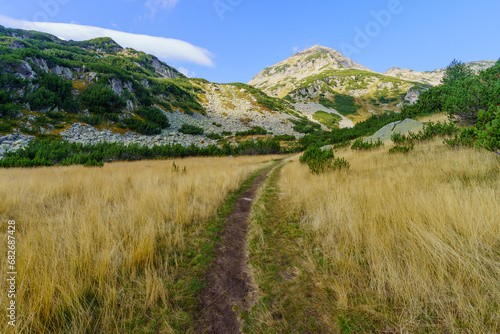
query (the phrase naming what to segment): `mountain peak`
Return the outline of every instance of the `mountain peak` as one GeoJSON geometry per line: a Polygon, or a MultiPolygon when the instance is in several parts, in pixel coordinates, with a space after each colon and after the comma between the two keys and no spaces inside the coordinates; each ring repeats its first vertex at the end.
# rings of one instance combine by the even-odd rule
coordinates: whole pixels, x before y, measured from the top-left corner
{"type": "Polygon", "coordinates": [[[314,45],[314,46],[302,51],[296,53],[295,55],[308,54],[319,52],[332,54],[337,56],[341,56],[344,57],[338,51],[324,46],[318,45],[314,45]]]}
{"type": "Polygon", "coordinates": [[[274,96],[283,97],[294,87],[292,81],[298,82],[306,78],[328,71],[341,71],[353,69],[368,71],[373,72],[368,68],[363,66],[347,58],[337,51],[333,49],[318,45],[316,45],[308,49],[298,52],[289,58],[263,70],[248,83],[264,90],[269,94],[274,96]],[[274,88],[272,90],[266,89],[270,87],[274,88]],[[287,81],[289,84],[282,84],[287,81]]]}

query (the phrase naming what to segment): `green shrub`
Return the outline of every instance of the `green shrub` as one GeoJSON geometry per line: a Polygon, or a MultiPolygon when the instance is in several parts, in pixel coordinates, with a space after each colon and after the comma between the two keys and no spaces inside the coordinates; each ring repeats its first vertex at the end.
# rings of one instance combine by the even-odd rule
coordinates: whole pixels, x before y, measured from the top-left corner
{"type": "Polygon", "coordinates": [[[337,127],[339,123],[342,119],[339,115],[325,112],[323,111],[317,111],[313,116],[313,118],[323,124],[330,129],[334,127],[337,127]]]}
{"type": "Polygon", "coordinates": [[[295,136],[291,135],[277,135],[273,137],[275,139],[273,140],[284,141],[295,141],[297,138],[295,136]]]}
{"type": "Polygon", "coordinates": [[[307,134],[309,134],[321,129],[321,125],[317,123],[311,121],[306,118],[302,118],[298,120],[293,119],[289,119],[294,125],[293,129],[297,132],[307,134]]]}
{"type": "Polygon", "coordinates": [[[37,126],[44,126],[48,124],[49,122],[48,118],[42,115],[40,116],[36,116],[34,122],[37,126]]]}
{"type": "Polygon", "coordinates": [[[320,97],[319,102],[321,104],[327,108],[331,108],[334,109],[344,116],[357,113],[359,107],[356,103],[354,97],[347,95],[339,94],[335,94],[333,98],[333,102],[330,100],[325,98],[324,96],[320,97]]]}
{"type": "Polygon", "coordinates": [[[126,105],[125,101],[117,94],[110,88],[103,84],[102,85],[101,80],[98,83],[90,85],[84,90],[80,96],[83,105],[87,107],[90,112],[101,115],[107,113],[113,113],[120,112],[121,108],[125,107],[126,105]]]}
{"type": "Polygon", "coordinates": [[[382,146],[384,143],[379,140],[375,142],[369,141],[365,142],[365,141],[361,139],[357,139],[351,147],[352,150],[357,150],[359,151],[364,150],[368,150],[382,146]]]}
{"type": "Polygon", "coordinates": [[[348,170],[350,167],[350,163],[343,158],[335,158],[334,154],[332,149],[328,150],[323,150],[317,147],[309,147],[300,158],[299,161],[308,165],[311,173],[316,174],[324,173],[324,172],[336,170],[348,170]]]}
{"type": "Polygon", "coordinates": [[[146,120],[157,124],[161,129],[165,129],[169,127],[170,125],[168,118],[163,114],[163,112],[155,108],[151,107],[142,107],[137,110],[137,114],[146,120]]]}
{"type": "Polygon", "coordinates": [[[102,123],[104,119],[103,115],[97,115],[93,116],[83,116],[79,118],[79,121],[93,126],[97,126],[101,124],[102,123]]]}
{"type": "Polygon", "coordinates": [[[186,134],[193,135],[201,135],[205,132],[204,131],[202,128],[192,125],[186,124],[183,124],[179,130],[179,132],[186,134]]]}
{"type": "Polygon", "coordinates": [[[48,118],[49,118],[53,120],[61,121],[65,119],[66,118],[65,114],[64,114],[60,112],[50,112],[50,111],[45,114],[48,118]]]}
{"type": "Polygon", "coordinates": [[[60,107],[72,112],[78,110],[78,102],[73,99],[72,90],[72,81],[64,79],[55,74],[39,71],[38,75],[38,79],[34,80],[34,83],[39,85],[39,88],[35,91],[29,91],[26,99],[32,109],[37,110],[56,107],[60,107]]]}
{"type": "Polygon", "coordinates": [[[14,121],[8,120],[0,120],[0,132],[6,133],[11,131],[11,129],[17,125],[14,121]]]}
{"type": "Polygon", "coordinates": [[[402,146],[398,145],[393,147],[389,150],[389,153],[393,154],[396,153],[408,153],[415,148],[413,143],[406,146],[402,146]]]}
{"type": "Polygon", "coordinates": [[[272,140],[245,141],[235,146],[225,143],[222,148],[216,145],[200,148],[193,145],[186,147],[179,144],[171,145],[165,145],[149,147],[145,145],[134,144],[128,146],[121,143],[109,143],[105,142],[92,145],[88,144],[72,143],[54,138],[43,140],[39,139],[31,141],[25,149],[8,153],[4,159],[0,160],[0,167],[26,167],[60,165],[74,165],[101,166],[103,162],[120,161],[130,161],[144,159],[162,159],[176,157],[204,156],[243,155],[277,154],[282,151],[279,142],[272,140]]]}
{"type": "Polygon", "coordinates": [[[210,133],[206,135],[207,137],[208,138],[214,140],[221,140],[222,138],[223,137],[219,134],[215,133],[210,133]]]}
{"type": "Polygon", "coordinates": [[[128,128],[141,134],[148,135],[156,135],[161,133],[161,127],[157,124],[150,121],[142,121],[138,119],[134,118],[127,118],[122,120],[122,124],[123,122],[127,127],[128,128]]]}

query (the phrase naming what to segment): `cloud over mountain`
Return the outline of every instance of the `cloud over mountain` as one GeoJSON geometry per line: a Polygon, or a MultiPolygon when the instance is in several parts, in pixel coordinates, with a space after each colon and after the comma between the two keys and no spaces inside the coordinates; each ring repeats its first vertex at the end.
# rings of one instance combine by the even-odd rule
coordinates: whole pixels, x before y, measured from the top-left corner
{"type": "MultiPolygon", "coordinates": [[[[62,39],[79,41],[102,37],[110,37],[123,47],[128,47],[143,51],[154,55],[167,62],[185,62],[210,67],[214,66],[211,52],[206,49],[181,40],[154,36],[130,33],[115,30],[77,24],[41,22],[33,22],[13,19],[0,14],[0,24],[8,27],[21,29],[42,31],[57,36],[62,39]]],[[[163,1],[175,4],[176,1],[163,1]]]]}

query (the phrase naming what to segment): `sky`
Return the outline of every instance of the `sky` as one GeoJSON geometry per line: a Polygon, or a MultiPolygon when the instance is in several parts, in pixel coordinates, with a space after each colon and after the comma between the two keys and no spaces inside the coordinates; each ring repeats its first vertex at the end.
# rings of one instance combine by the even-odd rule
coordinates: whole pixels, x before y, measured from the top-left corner
{"type": "Polygon", "coordinates": [[[261,0],[19,0],[0,0],[0,24],[11,28],[26,28],[48,32],[65,39],[82,40],[109,35],[121,45],[153,54],[190,77],[199,77],[218,83],[247,82],[262,70],[314,45],[320,45],[336,49],[349,58],[378,72],[383,72],[392,67],[398,67],[424,71],[445,67],[455,58],[465,62],[480,60],[497,60],[500,56],[500,0],[455,1],[441,0],[366,0],[349,1],[329,0],[291,0],[283,1],[261,0]]]}

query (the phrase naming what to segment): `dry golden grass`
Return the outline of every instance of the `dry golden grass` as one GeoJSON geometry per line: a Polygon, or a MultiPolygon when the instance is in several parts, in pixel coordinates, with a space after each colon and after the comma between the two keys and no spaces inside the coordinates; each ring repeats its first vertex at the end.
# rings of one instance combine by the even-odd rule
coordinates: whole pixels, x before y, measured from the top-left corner
{"type": "Polygon", "coordinates": [[[447,122],[449,119],[449,115],[446,113],[438,113],[434,114],[420,117],[417,117],[416,120],[422,122],[426,123],[431,122],[435,122],[433,123],[440,122],[447,122]]]}
{"type": "Polygon", "coordinates": [[[469,150],[453,151],[448,149],[439,141],[419,145],[409,155],[389,155],[386,148],[364,153],[339,152],[353,165],[348,173],[333,173],[317,176],[311,175],[306,166],[300,165],[297,159],[283,168],[280,186],[287,200],[297,213],[301,214],[303,226],[312,232],[327,262],[327,267],[318,264],[315,284],[334,292],[337,309],[361,312],[388,325],[389,332],[406,333],[432,332],[455,333],[500,333],[500,159],[492,153],[469,150]]]}
{"type": "MultiPolygon", "coordinates": [[[[0,174],[0,215],[2,238],[1,252],[6,255],[7,237],[6,221],[13,219],[17,221],[17,287],[18,323],[14,330],[7,328],[5,320],[1,325],[1,329],[14,333],[43,333],[48,332],[87,333],[122,333],[127,331],[127,323],[150,312],[157,304],[168,305],[176,267],[177,255],[184,247],[187,239],[201,230],[205,222],[216,214],[217,207],[221,205],[229,192],[239,188],[243,180],[274,157],[223,158],[194,158],[176,161],[181,170],[177,173],[172,171],[172,161],[147,161],[107,164],[104,168],[65,167],[30,169],[2,170],[0,174]],[[188,173],[181,173],[184,165],[188,173]]],[[[157,319],[157,329],[164,333],[173,331],[168,323],[157,319]]],[[[6,270],[2,270],[0,276],[2,291],[6,291],[6,270]]],[[[7,305],[7,293],[0,293],[0,305],[7,305]]],[[[0,261],[0,268],[7,268],[5,255],[0,261]]]]}

